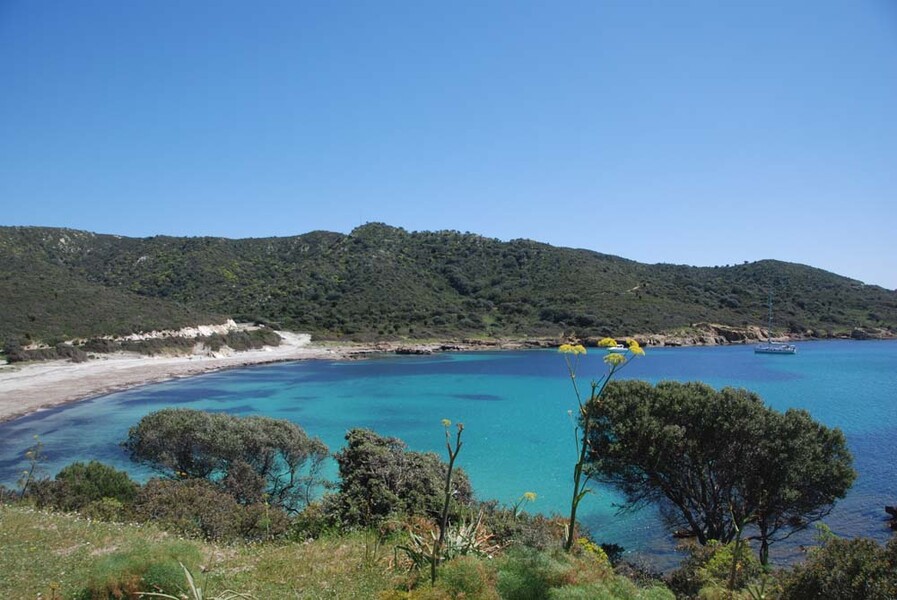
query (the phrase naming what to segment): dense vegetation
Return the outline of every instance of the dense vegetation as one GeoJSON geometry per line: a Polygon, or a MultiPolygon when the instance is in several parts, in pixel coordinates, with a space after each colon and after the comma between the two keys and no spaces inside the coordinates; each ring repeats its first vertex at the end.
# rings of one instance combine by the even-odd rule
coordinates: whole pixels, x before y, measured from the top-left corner
{"type": "Polygon", "coordinates": [[[773,288],[778,329],[824,337],[836,334],[864,336],[897,329],[897,293],[813,268],[770,260],[731,266],[701,268],[666,264],[648,265],[590,251],[554,247],[524,239],[506,242],[458,232],[410,232],[380,224],[367,224],[346,235],[318,231],[289,238],[243,239],[154,237],[138,239],[61,229],[10,227],[0,229],[0,340],[39,340],[53,344],[67,338],[165,328],[220,320],[222,315],[280,325],[325,336],[363,339],[409,337],[556,335],[565,330],[588,336],[660,333],[709,322],[738,327],[765,324],[767,292],[773,288]]]}

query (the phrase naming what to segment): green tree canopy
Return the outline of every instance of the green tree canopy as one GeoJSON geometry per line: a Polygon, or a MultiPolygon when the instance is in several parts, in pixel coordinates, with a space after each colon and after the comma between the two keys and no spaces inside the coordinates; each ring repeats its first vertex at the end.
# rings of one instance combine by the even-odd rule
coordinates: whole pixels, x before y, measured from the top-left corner
{"type": "Polygon", "coordinates": [[[702,545],[713,539],[726,543],[735,539],[740,528],[753,524],[749,537],[760,541],[760,561],[767,562],[769,544],[827,515],[836,500],[843,497],[856,477],[843,433],[815,422],[805,411],[789,410],[783,414],[765,406],[758,395],[742,389],[726,388],[718,391],[703,383],[662,382],[654,386],[642,381],[618,381],[609,383],[600,401],[587,406],[593,422],[590,440],[589,471],[595,479],[621,489],[631,509],[647,504],[658,504],[671,527],[692,534],[702,545]]]}
{"type": "Polygon", "coordinates": [[[319,439],[310,437],[296,424],[286,420],[257,416],[239,417],[227,414],[184,409],[164,409],[145,416],[137,425],[131,428],[127,439],[123,444],[132,460],[148,465],[168,477],[206,479],[219,485],[243,504],[257,502],[266,493],[270,502],[289,511],[296,511],[310,501],[314,486],[318,484],[321,465],[328,455],[328,449],[319,439]]]}

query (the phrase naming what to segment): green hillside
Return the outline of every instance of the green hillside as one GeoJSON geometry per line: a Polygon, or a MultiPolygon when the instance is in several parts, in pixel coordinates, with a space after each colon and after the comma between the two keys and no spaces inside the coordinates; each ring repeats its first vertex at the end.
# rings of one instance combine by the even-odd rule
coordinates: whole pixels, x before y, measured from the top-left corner
{"type": "Polygon", "coordinates": [[[794,333],[811,331],[816,335],[851,334],[856,328],[897,332],[897,293],[806,266],[770,260],[725,267],[693,267],[663,264],[649,265],[591,251],[555,247],[528,240],[501,241],[453,231],[411,232],[381,224],[367,224],[346,235],[319,231],[285,238],[246,239],[157,237],[139,239],[52,228],[0,227],[0,337],[43,339],[169,327],[219,320],[224,316],[265,321],[327,337],[365,339],[405,337],[500,336],[554,335],[574,329],[578,335],[661,333],[705,321],[737,327],[765,324],[768,288],[773,288],[777,329],[794,333]]]}
{"type": "MultiPolygon", "coordinates": [[[[183,327],[200,323],[224,322],[226,317],[156,297],[139,295],[116,286],[109,286],[93,281],[82,272],[70,269],[64,262],[40,250],[39,246],[29,241],[51,235],[56,236],[57,252],[65,253],[65,239],[92,238],[91,234],[61,230],[0,228],[0,340],[42,341],[50,344],[67,339],[102,334],[122,335],[134,332],[183,327]]],[[[44,244],[50,244],[49,239],[42,239],[44,244]]]]}

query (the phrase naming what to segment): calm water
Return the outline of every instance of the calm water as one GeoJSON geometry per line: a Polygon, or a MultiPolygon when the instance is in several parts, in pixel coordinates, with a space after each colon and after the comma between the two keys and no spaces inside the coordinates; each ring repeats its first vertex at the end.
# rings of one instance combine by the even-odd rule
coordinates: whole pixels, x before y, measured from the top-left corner
{"type": "MultiPolygon", "coordinates": [[[[24,465],[22,454],[38,434],[46,447],[48,475],[74,460],[98,459],[143,477],[148,474],[131,466],[117,445],[143,415],[169,405],[238,414],[262,414],[295,421],[334,450],[341,448],[346,430],[360,425],[405,440],[412,449],[444,452],[441,418],[465,422],[464,445],[458,461],[470,475],[477,495],[510,504],[524,492],[535,491],[539,497],[529,510],[565,513],[576,452],[568,412],[575,404],[561,356],[555,350],[445,354],[429,357],[389,357],[353,362],[312,361],[245,368],[134,389],[43,412],[0,425],[0,482],[12,484],[24,465]]],[[[883,505],[897,503],[893,448],[897,445],[897,342],[833,342],[802,343],[797,356],[756,356],[750,347],[651,349],[623,372],[625,377],[650,380],[702,380],[714,386],[740,386],[756,391],[774,408],[802,407],[827,425],[840,427],[847,435],[860,476],[848,496],[826,520],[838,535],[867,535],[884,541],[891,535],[884,525],[883,505]]],[[[654,511],[617,516],[613,491],[600,490],[582,503],[579,515],[600,541],[619,543],[637,555],[649,555],[654,563],[669,567],[677,556],[654,511]]],[[[580,366],[580,380],[603,372],[600,353],[592,351],[580,366]]],[[[779,559],[796,557],[800,543],[812,543],[812,533],[779,546],[779,559]]]]}

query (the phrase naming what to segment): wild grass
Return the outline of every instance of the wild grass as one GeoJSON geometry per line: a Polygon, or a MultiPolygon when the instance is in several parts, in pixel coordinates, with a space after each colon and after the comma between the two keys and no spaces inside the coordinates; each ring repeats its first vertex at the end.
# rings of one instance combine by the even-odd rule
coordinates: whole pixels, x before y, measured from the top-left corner
{"type": "MultiPolygon", "coordinates": [[[[376,562],[365,561],[364,535],[360,533],[302,543],[225,546],[182,539],[152,526],[99,522],[72,515],[49,513],[27,508],[0,505],[0,596],[3,600],[51,598],[55,590],[56,598],[92,598],[86,589],[100,587],[103,580],[123,571],[138,571],[146,565],[158,565],[158,571],[167,570],[182,589],[178,590],[163,589],[167,593],[186,591],[187,583],[177,562],[184,562],[210,597],[229,589],[254,595],[259,598],[375,598],[381,590],[391,589],[393,573],[386,568],[386,550],[376,562]]],[[[140,582],[143,591],[153,591],[152,582],[140,582]]]]}
{"type": "Polygon", "coordinates": [[[642,588],[614,574],[607,562],[591,555],[527,549],[512,551],[493,559],[465,556],[445,562],[434,586],[425,573],[409,574],[406,570],[392,568],[398,539],[372,547],[366,531],[327,536],[308,542],[274,542],[226,545],[184,539],[151,526],[93,521],[73,514],[49,513],[26,507],[0,505],[0,596],[3,600],[136,598],[135,591],[176,595],[192,593],[181,564],[187,567],[206,598],[220,598],[236,592],[245,597],[272,599],[416,599],[585,598],[672,600],[673,596],[665,587],[642,588]]]}

